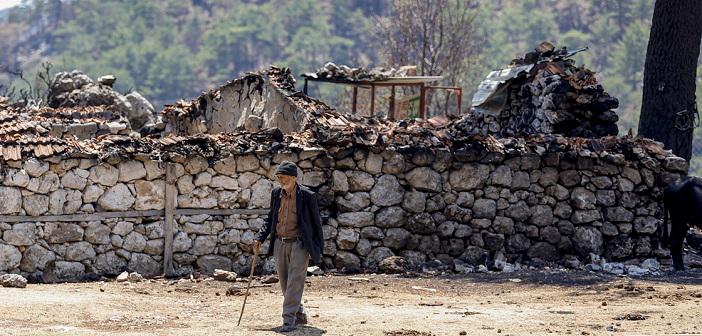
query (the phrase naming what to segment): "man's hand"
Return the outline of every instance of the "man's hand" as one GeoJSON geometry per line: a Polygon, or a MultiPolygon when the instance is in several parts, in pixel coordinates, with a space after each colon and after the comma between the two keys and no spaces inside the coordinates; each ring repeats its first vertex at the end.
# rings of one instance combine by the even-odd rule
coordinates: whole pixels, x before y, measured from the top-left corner
{"type": "Polygon", "coordinates": [[[259,254],[261,245],[262,244],[261,241],[257,240],[254,240],[254,243],[253,248],[255,253],[258,254],[259,254]]]}

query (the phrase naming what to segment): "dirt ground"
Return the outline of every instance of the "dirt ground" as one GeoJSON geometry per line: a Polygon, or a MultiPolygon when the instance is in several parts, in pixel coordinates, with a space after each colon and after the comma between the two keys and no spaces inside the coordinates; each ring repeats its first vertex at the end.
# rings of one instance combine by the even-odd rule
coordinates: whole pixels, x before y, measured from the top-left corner
{"type": "MultiPolygon", "coordinates": [[[[702,270],[695,270],[673,275],[633,279],[585,272],[562,273],[545,271],[505,274],[474,274],[458,277],[434,277],[414,278],[386,275],[369,275],[309,277],[304,299],[311,322],[290,335],[389,335],[393,336],[462,335],[633,335],[702,334],[700,307],[702,299],[702,270]]],[[[282,299],[276,284],[253,288],[240,327],[236,324],[244,295],[225,295],[230,286],[246,287],[246,282],[229,283],[210,280],[177,280],[157,279],[139,283],[100,282],[47,285],[28,285],[26,289],[0,288],[0,335],[275,335],[280,322],[280,306],[282,299]]]]}

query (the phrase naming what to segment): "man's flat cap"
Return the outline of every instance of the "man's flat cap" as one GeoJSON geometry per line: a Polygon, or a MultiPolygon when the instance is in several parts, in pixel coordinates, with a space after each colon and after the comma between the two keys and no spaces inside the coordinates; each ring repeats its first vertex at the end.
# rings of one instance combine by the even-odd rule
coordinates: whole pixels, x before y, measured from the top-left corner
{"type": "Polygon", "coordinates": [[[297,165],[289,161],[284,161],[279,164],[277,168],[276,173],[277,174],[292,176],[297,176],[297,165]]]}

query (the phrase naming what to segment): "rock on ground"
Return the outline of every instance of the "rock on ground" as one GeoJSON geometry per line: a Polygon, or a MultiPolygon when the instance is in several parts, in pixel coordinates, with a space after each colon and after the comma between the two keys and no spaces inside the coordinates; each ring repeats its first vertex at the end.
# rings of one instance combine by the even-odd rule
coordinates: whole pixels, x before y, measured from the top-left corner
{"type": "Polygon", "coordinates": [[[26,287],[27,283],[27,279],[22,276],[23,275],[15,274],[6,274],[1,276],[0,277],[0,283],[3,287],[24,288],[26,287]]]}
{"type": "Polygon", "coordinates": [[[407,264],[406,260],[402,257],[396,256],[392,256],[384,259],[379,263],[379,268],[382,272],[389,273],[404,273],[406,268],[407,264]]]}
{"type": "Polygon", "coordinates": [[[116,281],[119,282],[124,282],[128,281],[129,277],[129,273],[125,271],[123,272],[117,276],[116,281]]]}
{"type": "Polygon", "coordinates": [[[237,278],[237,273],[220,269],[215,269],[213,273],[214,280],[230,282],[235,282],[237,278]]]}

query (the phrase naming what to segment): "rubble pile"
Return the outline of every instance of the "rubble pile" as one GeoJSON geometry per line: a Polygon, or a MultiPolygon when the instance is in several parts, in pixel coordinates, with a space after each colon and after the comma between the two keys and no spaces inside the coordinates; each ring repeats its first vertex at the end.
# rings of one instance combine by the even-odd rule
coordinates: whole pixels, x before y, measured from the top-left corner
{"type": "Polygon", "coordinates": [[[665,152],[661,143],[645,139],[635,139],[631,137],[605,136],[598,138],[569,137],[561,134],[539,134],[517,137],[501,137],[465,132],[463,119],[457,120],[447,116],[439,116],[425,120],[404,120],[394,121],[341,114],[334,111],[325,111],[316,116],[313,123],[308,126],[309,133],[295,134],[292,138],[305,140],[306,143],[323,145],[327,147],[350,147],[355,146],[397,149],[410,152],[430,148],[446,148],[459,153],[480,151],[513,155],[528,153],[542,154],[548,151],[559,152],[584,151],[589,154],[625,153],[629,157],[636,157],[645,152],[661,155],[665,152]]]}
{"type": "Polygon", "coordinates": [[[114,135],[106,136],[90,141],[71,142],[74,153],[67,153],[67,156],[96,158],[104,161],[108,161],[124,157],[128,158],[143,157],[158,159],[169,159],[176,160],[197,155],[214,159],[228,156],[232,154],[240,154],[258,152],[273,152],[285,148],[283,134],[277,129],[269,129],[254,133],[231,133],[205,134],[183,137],[185,136],[168,135],[161,137],[134,137],[114,135]]]}
{"type": "MultiPolygon", "coordinates": [[[[99,107],[64,108],[42,111],[38,115],[46,119],[52,112],[56,118],[64,118],[64,124],[44,125],[45,129],[70,129],[69,134],[77,134],[77,138],[91,140],[73,144],[76,150],[100,157],[109,157],[117,153],[153,155],[163,150],[169,151],[167,144],[174,144],[175,151],[196,153],[208,156],[226,146],[237,152],[276,150],[288,146],[300,148],[320,146],[341,149],[353,147],[394,148],[404,151],[413,151],[425,148],[444,148],[454,150],[486,148],[486,142],[513,152],[512,144],[531,142],[534,150],[543,152],[548,141],[538,138],[526,140],[506,138],[501,143],[483,132],[476,132],[467,117],[461,120],[441,116],[426,120],[405,120],[395,121],[342,114],[322,102],[297,91],[290,69],[272,66],[268,70],[249,74],[206,93],[192,101],[181,101],[166,107],[162,113],[167,121],[165,132],[176,136],[159,140],[156,134],[140,139],[133,137],[117,137],[97,138],[104,134],[128,135],[130,131],[118,110],[123,104],[103,105],[99,107]],[[78,121],[72,126],[64,126],[69,120],[78,121]],[[209,146],[215,139],[222,145],[209,146]],[[201,144],[196,146],[185,145],[184,142],[201,144]],[[87,117],[98,117],[102,120],[93,121],[87,117]],[[194,136],[191,140],[181,137],[194,136]],[[537,145],[540,140],[544,145],[537,145]]],[[[57,75],[56,93],[59,87],[65,89],[51,102],[72,105],[83,101],[87,104],[104,103],[110,99],[124,101],[110,88],[113,78],[103,78],[96,84],[82,73],[75,71],[70,74],[62,73],[57,75]],[[94,95],[86,94],[95,90],[103,93],[94,95]]],[[[539,53],[545,65],[563,52],[539,53]]],[[[556,143],[572,141],[564,138],[557,138],[556,143]]],[[[524,58],[522,63],[532,58],[524,58]]],[[[54,153],[64,153],[60,149],[54,153]]],[[[57,131],[50,134],[57,136],[57,131]]]]}
{"type": "Polygon", "coordinates": [[[315,118],[307,126],[308,133],[299,134],[306,137],[308,141],[328,146],[345,147],[356,145],[374,147],[381,147],[385,146],[396,147],[410,146],[415,147],[419,146],[432,147],[450,147],[452,137],[448,130],[451,121],[445,117],[437,117],[427,120],[409,120],[391,121],[384,119],[371,118],[354,115],[348,115],[332,110],[323,110],[313,114],[315,118]]]}
{"type": "Polygon", "coordinates": [[[416,75],[416,66],[403,66],[398,69],[377,67],[376,68],[352,67],[345,65],[336,65],[335,63],[329,62],[322,67],[316,70],[316,72],[301,75],[306,78],[331,80],[336,81],[356,82],[369,81],[381,81],[393,77],[404,77],[416,75]]]}
{"type": "MultiPolygon", "coordinates": [[[[589,137],[616,135],[616,114],[610,110],[602,111],[597,118],[612,119],[606,123],[588,127],[593,123],[593,118],[581,122],[580,127],[568,128],[573,122],[543,123],[523,114],[518,118],[504,113],[500,115],[501,124],[496,122],[488,125],[478,112],[459,120],[442,115],[425,121],[415,120],[390,121],[383,119],[342,114],[322,102],[295,90],[295,80],[288,69],[271,66],[269,70],[257,73],[250,73],[190,102],[180,101],[177,105],[167,106],[163,113],[168,121],[168,132],[180,135],[241,131],[256,132],[264,128],[277,127],[295,143],[340,147],[357,146],[411,148],[421,147],[440,148],[460,148],[464,142],[473,142],[473,137],[484,138],[488,135],[504,137],[554,133],[569,136],[579,135],[589,137]],[[228,101],[240,106],[234,108],[216,107],[222,101],[228,101]],[[282,97],[278,102],[263,92],[267,89],[282,97]],[[279,111],[288,114],[287,118],[277,118],[279,111]],[[279,121],[283,119],[294,120],[294,124],[279,121]],[[266,116],[265,110],[274,111],[266,116]]],[[[534,79],[523,74],[521,81],[509,82],[514,87],[533,87],[539,83],[535,78],[561,84],[549,86],[539,98],[530,94],[528,101],[561,101],[572,96],[572,92],[555,90],[558,85],[566,84],[569,89],[579,88],[577,99],[580,105],[572,108],[563,104],[557,114],[559,118],[570,115],[578,115],[582,108],[589,116],[607,106],[614,107],[616,100],[603,92],[585,93],[602,86],[594,85],[594,76],[585,69],[575,69],[567,51],[563,50],[547,50],[516,61],[518,65],[527,62],[536,62],[528,66],[535,69],[534,79]],[[545,75],[554,68],[564,68],[564,74],[545,75]]],[[[348,67],[339,67],[330,63],[324,67],[341,77],[348,67]]],[[[545,110],[541,108],[531,110],[543,117],[545,110]]],[[[526,110],[523,105],[509,110],[520,111],[526,110]]]]}
{"type": "Polygon", "coordinates": [[[165,133],[182,135],[206,133],[207,130],[202,122],[202,113],[195,107],[199,106],[191,101],[179,100],[174,104],[169,104],[165,105],[164,109],[161,113],[166,124],[165,133]]]}
{"type": "Polygon", "coordinates": [[[267,75],[272,84],[282,90],[287,91],[291,93],[295,92],[295,87],[294,85],[296,81],[290,69],[286,67],[278,67],[274,65],[271,65],[268,70],[264,71],[263,74],[267,75]]]}
{"type": "Polygon", "coordinates": [[[149,130],[162,126],[154,108],[151,103],[137,92],[133,91],[126,95],[121,94],[112,88],[116,78],[110,75],[100,77],[97,82],[82,72],[75,70],[71,72],[60,72],[55,75],[49,88],[49,98],[48,105],[53,108],[68,107],[103,106],[109,106],[112,112],[129,120],[129,128],[136,131],[149,130]]]}
{"type": "MultiPolygon", "coordinates": [[[[426,120],[407,120],[393,121],[344,115],[325,107],[311,113],[313,118],[304,131],[287,135],[277,128],[269,128],[255,132],[246,131],[182,136],[173,134],[137,136],[124,127],[124,123],[105,122],[116,115],[102,107],[40,109],[30,114],[18,113],[12,108],[0,109],[0,131],[2,158],[11,161],[34,157],[45,158],[55,156],[97,158],[103,160],[117,156],[129,157],[144,156],[159,158],[199,155],[210,158],[222,157],[231,154],[290,151],[299,152],[309,148],[324,148],[332,153],[358,149],[391,149],[406,153],[426,151],[450,151],[460,158],[482,158],[493,155],[512,157],[531,153],[542,155],[548,152],[596,157],[622,155],[628,160],[641,160],[651,157],[664,158],[671,154],[663,149],[662,144],[650,140],[610,136],[597,139],[585,138],[571,138],[556,134],[550,134],[516,138],[497,138],[492,136],[468,135],[458,128],[454,120],[441,116],[426,120]]],[[[316,100],[299,97],[298,103],[318,104],[316,100]]]]}
{"type": "Polygon", "coordinates": [[[661,264],[657,259],[653,258],[646,259],[641,262],[640,265],[637,264],[617,262],[609,262],[604,258],[593,253],[590,257],[590,263],[584,266],[585,269],[597,272],[604,272],[618,275],[627,274],[631,276],[640,276],[649,274],[654,275],[658,275],[661,268],[661,264]]]}
{"type": "Polygon", "coordinates": [[[56,73],[49,88],[49,107],[11,105],[6,97],[0,98],[0,157],[7,161],[21,160],[29,157],[48,158],[76,154],[83,148],[101,141],[101,137],[107,135],[140,136],[133,131],[138,130],[145,134],[156,131],[164,126],[154,115],[153,106],[136,91],[124,96],[111,88],[116,79],[112,76],[102,76],[97,82],[79,71],[56,73]]]}
{"type": "Polygon", "coordinates": [[[299,109],[313,115],[319,115],[328,111],[333,111],[333,109],[323,102],[307,95],[295,89],[295,80],[289,68],[281,68],[271,65],[269,69],[263,73],[269,78],[272,85],[285,94],[288,98],[292,100],[299,109]]]}
{"type": "Polygon", "coordinates": [[[207,133],[235,132],[244,131],[254,133],[266,128],[278,128],[286,134],[290,134],[303,131],[310,120],[310,114],[318,110],[331,109],[325,104],[294,90],[295,81],[288,68],[271,67],[265,71],[248,73],[243,77],[231,81],[224,85],[204,93],[192,101],[180,101],[176,104],[166,106],[162,112],[163,118],[167,121],[166,132],[178,135],[191,135],[207,133]]]}
{"type": "Polygon", "coordinates": [[[64,154],[72,151],[70,142],[77,140],[94,139],[100,135],[111,134],[130,134],[129,123],[125,118],[114,113],[111,106],[62,107],[54,109],[46,107],[38,108],[29,108],[5,105],[0,105],[0,154],[6,160],[20,160],[27,157],[37,157],[41,158],[64,154]]]}
{"type": "MultiPolygon", "coordinates": [[[[106,106],[50,109],[39,109],[30,113],[10,107],[0,107],[0,135],[3,139],[2,148],[4,160],[18,160],[34,156],[42,158],[53,156],[98,158],[103,160],[116,156],[148,156],[154,158],[199,155],[206,157],[221,157],[225,155],[258,152],[301,151],[307,148],[324,148],[332,153],[356,149],[393,149],[407,154],[427,150],[448,150],[463,158],[480,158],[493,155],[510,157],[532,153],[540,155],[549,152],[597,157],[617,153],[631,160],[640,160],[650,157],[662,158],[670,155],[660,144],[649,140],[610,136],[598,139],[572,138],[557,134],[549,134],[515,138],[502,138],[465,133],[460,127],[461,121],[442,116],[424,120],[406,120],[394,121],[341,114],[316,100],[294,92],[290,95],[292,103],[308,112],[311,117],[303,132],[287,134],[275,127],[253,132],[246,131],[215,133],[199,133],[195,135],[179,135],[175,132],[162,136],[155,134],[142,137],[136,136],[124,127],[124,120],[106,106]]],[[[197,103],[181,101],[177,106],[168,107],[170,115],[192,115],[197,103]]],[[[290,75],[283,81],[278,76],[275,83],[292,83],[290,75]]]]}
{"type": "Polygon", "coordinates": [[[564,47],[557,50],[549,42],[543,42],[533,51],[520,58],[513,61],[509,68],[491,72],[481,84],[473,99],[471,114],[463,119],[458,127],[467,133],[480,134],[492,134],[502,137],[556,133],[571,137],[598,137],[618,134],[617,123],[618,117],[614,109],[618,107],[618,100],[608,94],[597,80],[594,72],[582,66],[576,68],[575,61],[570,57],[576,52],[570,52],[564,47]]]}

